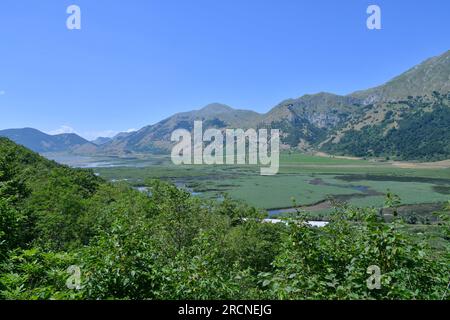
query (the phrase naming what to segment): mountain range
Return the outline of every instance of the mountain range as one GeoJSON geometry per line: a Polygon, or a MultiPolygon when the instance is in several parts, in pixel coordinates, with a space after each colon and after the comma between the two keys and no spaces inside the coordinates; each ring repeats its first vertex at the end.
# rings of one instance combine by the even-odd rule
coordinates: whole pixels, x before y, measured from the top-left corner
{"type": "Polygon", "coordinates": [[[9,129],[0,131],[0,136],[5,137],[34,151],[39,153],[56,152],[87,153],[92,153],[97,151],[97,146],[91,142],[73,133],[50,135],[33,128],[25,128],[21,129],[9,129]]]}
{"type": "Polygon", "coordinates": [[[450,50],[443,54],[429,59],[380,86],[343,96],[325,92],[285,100],[265,114],[247,110],[238,110],[222,104],[214,103],[198,110],[176,114],[153,125],[147,126],[135,132],[117,135],[113,138],[102,138],[91,143],[75,135],[65,135],[51,136],[25,129],[8,130],[0,131],[0,136],[5,136],[38,152],[55,151],[86,152],[117,155],[133,153],[166,153],[171,149],[170,135],[177,128],[192,130],[194,120],[203,120],[204,129],[212,127],[221,129],[230,128],[277,128],[281,130],[283,147],[311,151],[323,150],[330,153],[347,155],[395,157],[401,159],[419,159],[436,160],[450,157],[450,50]]]}

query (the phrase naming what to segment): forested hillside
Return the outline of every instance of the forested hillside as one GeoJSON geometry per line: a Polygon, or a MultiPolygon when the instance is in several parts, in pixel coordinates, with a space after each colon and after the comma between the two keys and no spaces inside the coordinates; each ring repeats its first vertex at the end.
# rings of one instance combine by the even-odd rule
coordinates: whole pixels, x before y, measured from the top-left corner
{"type": "Polygon", "coordinates": [[[402,100],[383,104],[369,105],[367,112],[362,112],[360,116],[351,121],[342,128],[338,130],[334,137],[321,147],[328,152],[338,154],[356,155],[361,157],[372,156],[378,157],[383,156],[406,160],[417,160],[436,161],[450,158],[450,93],[442,94],[435,92],[431,97],[412,97],[402,100]]]}
{"type": "MultiPolygon", "coordinates": [[[[376,210],[352,208],[342,204],[335,209],[329,225],[323,228],[313,228],[303,222],[304,215],[300,212],[290,220],[280,224],[262,223],[263,212],[228,199],[211,202],[199,199],[171,185],[158,181],[149,181],[150,194],[138,192],[127,185],[107,183],[89,170],[73,169],[51,162],[5,138],[0,138],[0,299],[270,299],[441,299],[447,288],[449,259],[448,250],[432,250],[425,241],[418,241],[407,233],[402,222],[384,223],[376,210]],[[381,290],[369,290],[366,284],[367,268],[372,265],[379,266],[382,273],[381,290]],[[67,273],[67,268],[80,271],[80,284],[75,273],[67,273]]],[[[449,206],[441,212],[440,236],[449,240],[449,206]]],[[[397,201],[387,201],[387,206],[394,206],[397,201]]]]}

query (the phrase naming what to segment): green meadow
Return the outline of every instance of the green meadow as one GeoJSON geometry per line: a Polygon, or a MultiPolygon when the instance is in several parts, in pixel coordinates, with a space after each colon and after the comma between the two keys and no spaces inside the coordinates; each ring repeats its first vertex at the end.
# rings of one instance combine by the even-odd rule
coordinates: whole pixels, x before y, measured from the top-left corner
{"type": "Polygon", "coordinates": [[[311,207],[329,199],[333,199],[364,207],[382,207],[384,203],[384,196],[388,190],[400,196],[403,205],[439,203],[450,200],[450,169],[431,166],[422,166],[403,168],[386,161],[363,160],[313,156],[297,153],[282,153],[280,157],[280,172],[275,176],[260,176],[258,166],[193,166],[174,166],[168,157],[157,156],[157,162],[151,155],[141,158],[122,160],[115,166],[95,168],[94,171],[104,178],[115,181],[125,181],[137,187],[147,185],[149,180],[156,178],[167,180],[185,188],[197,196],[209,199],[220,199],[226,195],[262,209],[292,208],[294,199],[297,205],[319,212],[327,212],[327,208],[311,207]]]}

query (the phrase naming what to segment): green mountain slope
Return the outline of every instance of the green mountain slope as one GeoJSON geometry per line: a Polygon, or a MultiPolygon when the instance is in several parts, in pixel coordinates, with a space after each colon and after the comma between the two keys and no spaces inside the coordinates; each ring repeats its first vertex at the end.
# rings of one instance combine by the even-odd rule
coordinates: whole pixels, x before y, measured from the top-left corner
{"type": "Polygon", "coordinates": [[[450,158],[450,93],[446,94],[436,93],[432,96],[419,97],[371,106],[358,121],[351,122],[345,127],[333,135],[327,142],[322,145],[322,150],[330,153],[352,155],[363,157],[367,156],[386,157],[394,156],[399,159],[412,160],[442,160],[450,158]]]}
{"type": "Polygon", "coordinates": [[[353,93],[351,96],[363,100],[366,104],[383,101],[397,100],[411,96],[419,96],[430,95],[433,91],[444,92],[450,91],[450,50],[439,56],[434,57],[427,60],[381,86],[366,90],[353,93]]]}
{"type": "Polygon", "coordinates": [[[322,92],[314,95],[306,95],[297,99],[291,99],[284,101],[265,114],[262,121],[264,125],[274,128],[278,128],[283,132],[282,141],[286,146],[295,147],[302,149],[309,149],[314,145],[324,140],[332,129],[347,121],[351,115],[357,111],[359,100],[355,98],[336,95],[322,92]]]}
{"type": "Polygon", "coordinates": [[[255,112],[246,110],[237,110],[222,104],[215,103],[207,106],[199,110],[189,112],[179,113],[160,122],[154,125],[147,126],[131,134],[114,138],[113,141],[102,146],[102,152],[115,152],[119,153],[128,152],[156,152],[160,151],[165,152],[170,149],[171,145],[170,139],[173,131],[179,129],[193,130],[194,121],[199,120],[203,120],[204,129],[211,128],[244,128],[255,127],[261,121],[261,115],[255,112]]]}

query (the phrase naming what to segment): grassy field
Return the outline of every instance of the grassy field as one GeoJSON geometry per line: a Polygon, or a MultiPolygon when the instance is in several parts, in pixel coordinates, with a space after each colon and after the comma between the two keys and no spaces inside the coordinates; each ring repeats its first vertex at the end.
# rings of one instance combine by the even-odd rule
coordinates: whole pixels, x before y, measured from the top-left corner
{"type": "Polygon", "coordinates": [[[397,163],[358,159],[345,159],[307,155],[296,153],[283,153],[280,158],[280,173],[275,176],[260,176],[258,166],[174,166],[167,157],[158,156],[157,161],[151,157],[136,159],[121,160],[119,165],[106,168],[94,168],[97,173],[109,180],[124,180],[136,186],[144,186],[147,179],[158,178],[174,182],[199,196],[212,199],[222,198],[226,193],[233,198],[245,201],[249,204],[264,209],[288,208],[292,206],[294,198],[296,203],[312,210],[324,213],[329,209],[325,206],[316,206],[330,197],[360,206],[382,207],[384,202],[384,194],[389,190],[399,195],[403,204],[436,203],[450,200],[450,167],[409,163],[404,168],[397,163]]]}

